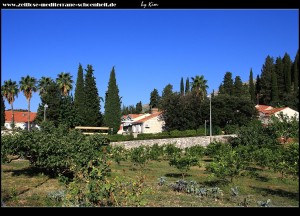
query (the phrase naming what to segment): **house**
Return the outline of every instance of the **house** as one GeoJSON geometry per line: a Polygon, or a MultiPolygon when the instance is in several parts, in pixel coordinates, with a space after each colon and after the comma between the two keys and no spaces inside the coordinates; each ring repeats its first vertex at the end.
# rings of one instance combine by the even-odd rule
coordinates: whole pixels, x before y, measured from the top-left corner
{"type": "Polygon", "coordinates": [[[159,112],[157,108],[152,108],[151,110],[151,114],[147,113],[148,114],[130,114],[124,117],[123,115],[122,119],[122,123],[118,132],[118,134],[131,133],[129,132],[136,133],[158,133],[162,132],[165,124],[164,120],[162,118],[162,112],[159,112]]]}
{"type": "MultiPolygon", "coordinates": [[[[28,112],[26,111],[14,111],[14,117],[15,127],[23,129],[27,129],[28,121],[28,112]]],[[[11,125],[12,121],[12,112],[10,109],[9,111],[5,111],[5,122],[4,126],[8,129],[12,129],[11,125]]],[[[35,127],[39,127],[33,122],[35,120],[37,113],[35,112],[30,112],[30,120],[31,128],[35,127]]]]}
{"type": "Polygon", "coordinates": [[[275,108],[271,106],[261,105],[257,105],[255,106],[258,111],[259,115],[258,117],[260,121],[264,124],[268,124],[270,120],[270,117],[274,115],[274,116],[279,117],[281,113],[284,115],[288,116],[289,118],[296,117],[298,120],[299,118],[299,112],[292,109],[288,107],[275,108]]]}

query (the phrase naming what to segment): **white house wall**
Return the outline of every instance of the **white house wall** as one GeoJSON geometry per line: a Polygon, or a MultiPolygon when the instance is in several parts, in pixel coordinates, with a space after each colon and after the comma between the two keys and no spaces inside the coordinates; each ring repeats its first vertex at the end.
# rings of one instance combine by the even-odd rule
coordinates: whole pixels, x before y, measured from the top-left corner
{"type": "Polygon", "coordinates": [[[164,125],[164,121],[158,120],[158,117],[157,117],[150,119],[144,122],[143,125],[143,133],[158,133],[162,132],[162,129],[164,125]]]}
{"type": "Polygon", "coordinates": [[[284,114],[282,115],[286,115],[291,118],[292,117],[296,116],[296,117],[299,121],[299,112],[296,111],[290,108],[286,108],[280,111],[275,113],[274,115],[277,117],[279,117],[281,112],[284,114]]]}

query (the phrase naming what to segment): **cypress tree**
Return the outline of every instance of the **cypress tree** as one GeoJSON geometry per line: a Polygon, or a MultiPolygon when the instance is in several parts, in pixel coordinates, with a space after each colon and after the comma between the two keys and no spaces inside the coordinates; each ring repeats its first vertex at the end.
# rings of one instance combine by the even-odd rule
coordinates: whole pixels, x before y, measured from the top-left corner
{"type": "Polygon", "coordinates": [[[84,120],[86,115],[85,110],[86,112],[85,101],[85,91],[84,82],[83,69],[81,64],[79,64],[77,76],[76,86],[75,89],[74,102],[76,117],[77,121],[79,125],[83,125],[85,120],[84,120]]]}
{"type": "Polygon", "coordinates": [[[261,87],[261,83],[259,75],[257,75],[255,86],[255,92],[256,100],[256,104],[260,104],[260,95],[261,87]]]}
{"type": "Polygon", "coordinates": [[[41,102],[42,102],[39,106],[37,112],[36,122],[40,123],[44,121],[44,107],[46,103],[49,106],[46,110],[46,121],[52,121],[57,127],[59,123],[60,123],[59,118],[61,111],[61,101],[62,99],[60,90],[55,82],[51,81],[47,86],[45,90],[45,92],[41,97],[41,102]]]}
{"type": "Polygon", "coordinates": [[[181,78],[180,87],[180,91],[181,95],[184,95],[184,86],[183,77],[181,78]]]}
{"type": "Polygon", "coordinates": [[[92,65],[87,64],[87,66],[85,77],[84,89],[85,95],[85,119],[84,126],[101,126],[103,121],[102,116],[100,110],[101,109],[100,102],[100,98],[98,94],[98,89],[97,89],[95,77],[93,75],[93,70],[94,72],[92,65]]]}
{"type": "Polygon", "coordinates": [[[104,121],[105,125],[111,128],[113,128],[113,133],[117,133],[119,129],[121,122],[121,103],[119,95],[119,90],[116,81],[115,69],[113,67],[110,74],[110,77],[108,85],[108,89],[106,93],[105,102],[105,108],[104,121]]]}
{"type": "Polygon", "coordinates": [[[293,89],[295,93],[299,92],[299,79],[298,81],[299,77],[299,51],[298,49],[293,65],[293,89]]]}
{"type": "Polygon", "coordinates": [[[277,105],[279,101],[277,100],[279,99],[278,96],[278,89],[277,80],[277,76],[275,71],[273,71],[272,74],[272,81],[271,96],[272,104],[276,106],[277,105]]]}
{"type": "Polygon", "coordinates": [[[141,101],[137,103],[136,106],[136,113],[139,114],[142,112],[142,102],[141,101]]]}
{"type": "Polygon", "coordinates": [[[1,126],[4,126],[5,122],[5,105],[4,100],[2,94],[1,95],[1,126]]]}
{"type": "Polygon", "coordinates": [[[241,79],[240,76],[236,76],[235,79],[233,91],[232,90],[233,95],[240,96],[244,95],[243,94],[243,84],[241,79]]]}
{"type": "Polygon", "coordinates": [[[155,89],[151,92],[150,97],[150,104],[149,104],[151,108],[158,108],[159,103],[160,99],[159,94],[157,89],[155,89]]]}
{"type": "Polygon", "coordinates": [[[291,70],[292,62],[289,55],[286,52],[283,58],[283,68],[285,79],[285,87],[286,93],[290,93],[291,91],[291,70]]]}
{"type": "Polygon", "coordinates": [[[186,79],[185,91],[185,95],[190,92],[190,85],[189,78],[186,79]]]}
{"type": "Polygon", "coordinates": [[[232,73],[230,72],[226,72],[225,77],[224,75],[223,88],[224,94],[231,95],[233,94],[234,88],[232,77],[232,73]]]}
{"type": "Polygon", "coordinates": [[[272,74],[275,69],[274,64],[274,59],[268,55],[262,68],[261,75],[261,92],[260,92],[262,96],[262,103],[268,106],[271,101],[271,94],[272,78],[272,74]]]}
{"type": "Polygon", "coordinates": [[[280,100],[282,100],[284,97],[286,93],[285,75],[284,74],[283,67],[283,63],[281,57],[277,57],[276,59],[275,68],[277,80],[278,88],[278,95],[280,100]]]}
{"type": "Polygon", "coordinates": [[[255,93],[255,89],[253,79],[253,74],[252,69],[251,67],[249,78],[249,92],[251,100],[253,103],[256,103],[255,93]]]}

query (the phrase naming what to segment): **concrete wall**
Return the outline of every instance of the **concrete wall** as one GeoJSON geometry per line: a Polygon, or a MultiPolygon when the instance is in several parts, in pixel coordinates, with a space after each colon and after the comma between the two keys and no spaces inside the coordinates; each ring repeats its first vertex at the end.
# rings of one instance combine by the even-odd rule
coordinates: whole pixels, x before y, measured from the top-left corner
{"type": "Polygon", "coordinates": [[[142,128],[143,126],[142,133],[161,133],[164,125],[165,124],[163,120],[159,119],[158,115],[157,117],[150,119],[143,123],[142,128]],[[147,126],[149,127],[146,127],[147,126]]]}
{"type": "MultiPolygon", "coordinates": [[[[138,147],[141,145],[150,146],[154,145],[155,144],[161,145],[168,144],[175,144],[177,147],[182,148],[190,147],[196,145],[200,145],[206,147],[210,142],[210,137],[208,136],[201,136],[197,137],[189,137],[179,138],[163,139],[143,140],[130,141],[118,142],[111,142],[110,145],[114,146],[118,145],[123,146],[127,149],[138,147]]],[[[215,141],[227,142],[229,137],[236,137],[236,135],[219,135],[217,136],[213,136],[212,138],[212,142],[215,141]]]]}

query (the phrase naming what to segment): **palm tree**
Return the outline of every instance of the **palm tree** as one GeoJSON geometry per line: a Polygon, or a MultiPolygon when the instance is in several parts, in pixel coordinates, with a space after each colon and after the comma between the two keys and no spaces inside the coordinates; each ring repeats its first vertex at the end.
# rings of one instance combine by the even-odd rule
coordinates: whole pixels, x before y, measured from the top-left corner
{"type": "Polygon", "coordinates": [[[72,89],[72,85],[73,81],[71,78],[73,77],[69,74],[71,73],[67,73],[61,72],[62,73],[58,74],[58,78],[56,78],[56,81],[62,93],[62,95],[66,96],[70,93],[68,92],[72,89]]]}
{"type": "Polygon", "coordinates": [[[14,119],[14,115],[13,104],[15,100],[15,95],[17,98],[18,94],[18,86],[16,82],[17,81],[12,81],[10,78],[8,81],[4,81],[4,85],[1,88],[1,93],[3,96],[8,102],[11,106],[12,114],[12,122],[11,124],[13,129],[15,126],[14,119]]]}
{"type": "Polygon", "coordinates": [[[23,91],[24,95],[25,96],[28,103],[28,131],[30,131],[30,101],[32,97],[32,93],[37,91],[37,82],[35,78],[28,75],[25,77],[21,77],[21,81],[19,83],[20,87],[19,90],[22,91],[23,91]]]}
{"type": "Polygon", "coordinates": [[[39,95],[41,96],[46,93],[46,90],[49,85],[53,82],[52,78],[48,77],[46,77],[42,76],[40,80],[38,82],[39,95]]]}
{"type": "Polygon", "coordinates": [[[197,75],[194,77],[192,77],[192,90],[196,91],[197,96],[198,95],[201,95],[201,98],[204,99],[207,94],[206,88],[207,90],[208,86],[207,84],[206,86],[207,80],[205,80],[203,75],[199,76],[197,75]]]}

